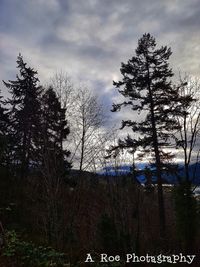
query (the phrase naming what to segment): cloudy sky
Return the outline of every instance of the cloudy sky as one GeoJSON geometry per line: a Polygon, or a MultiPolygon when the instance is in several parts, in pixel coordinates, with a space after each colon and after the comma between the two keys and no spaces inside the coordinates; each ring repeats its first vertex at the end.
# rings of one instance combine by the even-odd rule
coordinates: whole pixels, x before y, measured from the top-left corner
{"type": "MultiPolygon", "coordinates": [[[[166,45],[171,46],[173,53],[171,60],[171,65],[176,73],[180,70],[185,71],[195,76],[200,76],[200,0],[75,0],[0,0],[0,80],[14,79],[17,72],[16,67],[16,58],[20,51],[27,63],[38,70],[40,81],[45,84],[56,72],[62,71],[66,72],[74,79],[80,82],[87,83],[97,92],[102,95],[104,100],[110,105],[116,98],[116,94],[111,82],[120,78],[119,68],[122,61],[126,62],[134,53],[138,40],[144,32],[149,32],[155,36],[159,45],[166,45]]],[[[0,90],[5,91],[2,85],[0,90]]]]}

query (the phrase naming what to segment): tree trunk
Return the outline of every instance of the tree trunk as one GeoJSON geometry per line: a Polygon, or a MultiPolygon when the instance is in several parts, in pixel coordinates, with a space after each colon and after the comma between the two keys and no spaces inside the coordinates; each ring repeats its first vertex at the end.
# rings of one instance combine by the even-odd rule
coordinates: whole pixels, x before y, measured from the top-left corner
{"type": "Polygon", "coordinates": [[[82,137],[81,146],[81,154],[80,165],[79,170],[82,171],[83,163],[84,154],[85,144],[85,131],[83,127],[82,137]]]}
{"type": "Polygon", "coordinates": [[[165,215],[165,211],[163,193],[162,180],[161,169],[161,165],[159,148],[158,141],[156,125],[154,110],[154,103],[151,88],[150,82],[150,78],[148,62],[147,63],[148,77],[149,81],[148,88],[150,100],[151,123],[152,125],[153,144],[156,162],[156,171],[157,179],[158,199],[159,212],[160,228],[160,236],[162,239],[165,235],[166,222],[165,215]]]}

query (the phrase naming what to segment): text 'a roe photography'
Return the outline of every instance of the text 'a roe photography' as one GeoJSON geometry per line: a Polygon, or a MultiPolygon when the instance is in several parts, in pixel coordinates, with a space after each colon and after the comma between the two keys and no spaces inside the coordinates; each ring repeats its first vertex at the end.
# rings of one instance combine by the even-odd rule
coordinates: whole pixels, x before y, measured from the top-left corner
{"type": "Polygon", "coordinates": [[[100,254],[99,258],[97,259],[92,256],[89,252],[86,256],[85,263],[93,263],[97,261],[101,263],[123,262],[130,263],[152,263],[159,264],[163,263],[176,264],[181,263],[185,264],[185,263],[190,265],[194,262],[196,255],[184,255],[183,253],[167,255],[162,254],[154,255],[149,255],[148,253],[144,255],[137,255],[134,253],[128,253],[124,255],[124,257],[119,256],[121,255],[109,255],[105,253],[100,254]]]}

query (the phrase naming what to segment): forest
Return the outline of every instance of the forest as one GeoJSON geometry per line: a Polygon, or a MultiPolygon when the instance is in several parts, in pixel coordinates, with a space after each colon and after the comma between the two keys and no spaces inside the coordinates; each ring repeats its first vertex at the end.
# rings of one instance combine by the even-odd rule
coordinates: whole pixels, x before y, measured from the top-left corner
{"type": "MultiPolygon", "coordinates": [[[[165,260],[161,264],[153,262],[126,262],[125,255],[134,253],[141,256],[146,255],[196,255],[190,266],[200,266],[199,248],[200,244],[200,198],[198,192],[200,181],[200,82],[196,77],[181,73],[175,75],[169,63],[172,52],[170,47],[157,45],[155,38],[146,32],[139,40],[132,57],[126,62],[121,62],[119,81],[113,81],[113,88],[119,101],[107,109],[103,100],[86,85],[76,86],[67,74],[61,72],[54,75],[47,85],[42,85],[39,80],[39,73],[25,62],[21,53],[17,57],[17,72],[15,80],[3,80],[1,86],[6,94],[1,93],[0,100],[0,266],[4,267],[97,266],[171,266],[172,262],[165,260]],[[120,256],[120,261],[106,262],[99,262],[101,253],[120,256]],[[119,113],[122,119],[121,125],[114,125],[111,119],[119,113]],[[89,252],[95,262],[85,262],[89,252]]],[[[177,262],[176,266],[187,266],[188,262],[177,262]]]]}

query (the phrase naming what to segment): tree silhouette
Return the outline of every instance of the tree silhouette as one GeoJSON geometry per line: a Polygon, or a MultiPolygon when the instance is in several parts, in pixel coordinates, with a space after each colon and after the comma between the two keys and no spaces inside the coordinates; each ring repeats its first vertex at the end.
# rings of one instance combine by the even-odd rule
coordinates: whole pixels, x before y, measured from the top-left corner
{"type": "Polygon", "coordinates": [[[67,159],[70,153],[66,148],[66,139],[69,133],[69,129],[65,115],[66,112],[64,108],[61,108],[61,104],[52,87],[49,87],[42,96],[41,101],[41,126],[39,142],[40,145],[39,162],[38,166],[42,177],[42,182],[43,194],[42,198],[46,206],[47,211],[44,217],[46,231],[48,234],[48,242],[55,242],[56,246],[59,246],[61,239],[63,227],[63,216],[64,212],[62,202],[62,189],[64,185],[64,180],[71,166],[67,159]]]}
{"type": "Polygon", "coordinates": [[[61,104],[55,92],[52,87],[49,87],[42,96],[41,101],[42,105],[41,106],[42,111],[41,118],[41,142],[43,149],[43,154],[45,150],[53,151],[56,155],[58,161],[61,165],[64,164],[66,168],[71,167],[67,160],[67,158],[71,153],[64,147],[64,143],[70,131],[69,130],[68,123],[66,119],[65,113],[65,109],[61,107],[61,104]]]}
{"type": "Polygon", "coordinates": [[[71,128],[73,131],[72,136],[73,134],[74,145],[75,149],[72,158],[76,159],[79,165],[79,170],[81,171],[90,169],[94,158],[97,153],[98,148],[97,147],[97,143],[96,139],[99,132],[100,127],[103,126],[105,115],[104,117],[103,107],[100,103],[98,97],[94,95],[90,89],[86,87],[80,87],[76,93],[76,97],[72,105],[73,109],[73,113],[71,116],[71,128]]]}
{"type": "Polygon", "coordinates": [[[37,138],[37,134],[40,122],[40,100],[41,88],[38,84],[39,80],[37,77],[37,71],[29,67],[27,67],[27,63],[24,62],[23,58],[20,53],[17,59],[17,67],[19,70],[20,74],[16,76],[16,80],[14,81],[9,80],[8,82],[3,81],[5,85],[8,89],[10,94],[11,94],[11,98],[7,100],[7,104],[9,104],[9,115],[11,126],[10,133],[13,145],[13,156],[12,161],[19,167],[20,171],[20,175],[22,179],[27,176],[30,163],[34,161],[33,156],[35,148],[35,141],[37,138]]]}
{"type": "Polygon", "coordinates": [[[8,138],[8,128],[9,120],[7,112],[7,109],[5,108],[5,104],[3,100],[1,99],[3,98],[0,94],[0,163],[1,165],[4,160],[5,152],[7,146],[8,138]]]}
{"type": "Polygon", "coordinates": [[[198,79],[193,79],[187,75],[182,78],[180,74],[179,83],[180,83],[179,88],[179,94],[185,98],[187,96],[191,96],[191,101],[185,101],[182,106],[182,116],[177,116],[177,123],[180,127],[178,132],[175,133],[175,137],[177,148],[181,149],[183,153],[184,157],[185,176],[185,180],[189,183],[189,182],[193,182],[197,174],[197,165],[199,162],[200,149],[199,148],[198,139],[200,135],[200,83],[198,79]],[[189,167],[190,163],[195,163],[194,171],[190,174],[189,167]]]}
{"type": "Polygon", "coordinates": [[[173,86],[170,78],[173,76],[173,72],[169,67],[168,61],[171,54],[172,54],[171,49],[164,46],[158,49],[156,47],[156,43],[155,38],[148,33],[143,35],[141,39],[139,39],[137,48],[135,51],[137,56],[133,56],[127,63],[122,63],[120,71],[123,77],[122,80],[114,83],[119,92],[129,100],[118,104],[113,104],[113,108],[112,111],[118,111],[124,106],[130,107],[132,111],[136,111],[141,117],[139,120],[136,116],[131,120],[122,120],[122,129],[130,126],[135,135],[133,139],[128,138],[129,143],[133,143],[135,147],[140,147],[140,157],[145,158],[151,157],[151,162],[155,164],[158,187],[159,216],[160,220],[160,233],[163,237],[165,230],[165,215],[163,194],[162,181],[162,172],[167,170],[171,166],[170,161],[173,157],[173,155],[164,149],[171,145],[170,141],[171,133],[179,128],[174,117],[176,115],[180,115],[180,111],[181,103],[184,99],[179,94],[177,87],[173,86]]]}

